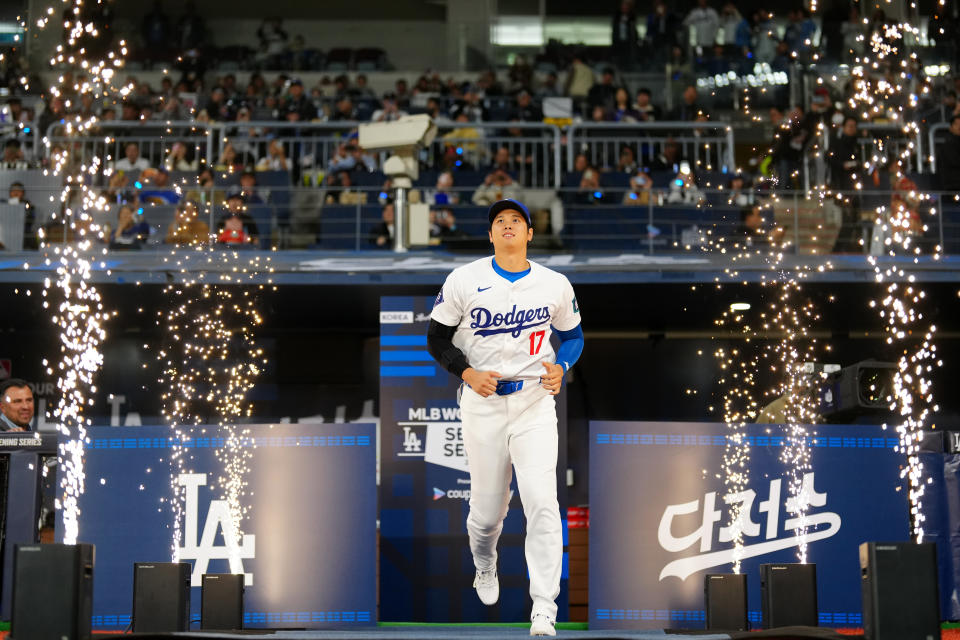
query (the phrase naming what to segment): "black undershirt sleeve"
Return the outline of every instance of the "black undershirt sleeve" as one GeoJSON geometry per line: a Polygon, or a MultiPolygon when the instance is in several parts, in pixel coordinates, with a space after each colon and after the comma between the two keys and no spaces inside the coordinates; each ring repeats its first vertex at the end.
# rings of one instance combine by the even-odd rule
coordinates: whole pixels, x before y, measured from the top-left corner
{"type": "Polygon", "coordinates": [[[427,348],[432,357],[443,367],[457,378],[461,378],[463,371],[470,366],[464,353],[453,344],[452,340],[457,328],[442,324],[431,318],[427,334],[427,348]]]}

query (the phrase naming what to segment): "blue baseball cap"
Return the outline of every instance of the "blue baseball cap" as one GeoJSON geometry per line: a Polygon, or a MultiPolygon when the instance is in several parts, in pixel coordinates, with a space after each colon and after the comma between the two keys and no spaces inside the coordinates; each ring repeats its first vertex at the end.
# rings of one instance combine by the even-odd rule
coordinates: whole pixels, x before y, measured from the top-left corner
{"type": "Polygon", "coordinates": [[[499,213],[506,210],[513,210],[521,213],[524,217],[529,228],[532,228],[532,219],[529,211],[523,204],[516,200],[512,199],[504,199],[494,203],[488,210],[488,220],[491,225],[499,213]]]}

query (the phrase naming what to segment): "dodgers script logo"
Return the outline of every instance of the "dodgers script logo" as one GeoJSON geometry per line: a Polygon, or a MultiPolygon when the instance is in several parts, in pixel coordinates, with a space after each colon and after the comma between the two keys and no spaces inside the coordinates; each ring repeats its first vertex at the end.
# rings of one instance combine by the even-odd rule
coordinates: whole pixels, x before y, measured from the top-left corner
{"type": "Polygon", "coordinates": [[[537,309],[519,310],[515,304],[509,313],[504,314],[500,313],[493,313],[484,307],[478,307],[471,310],[470,314],[473,321],[470,325],[470,329],[477,329],[473,335],[486,336],[502,333],[509,333],[516,339],[527,329],[549,323],[550,319],[549,308],[545,306],[537,309]]]}
{"type": "Polygon", "coordinates": [[[253,574],[244,572],[243,560],[255,558],[255,536],[251,534],[244,534],[239,544],[230,525],[230,516],[226,500],[211,500],[198,545],[198,518],[199,514],[198,487],[207,485],[207,473],[181,474],[178,479],[179,484],[186,487],[185,526],[183,534],[184,546],[177,548],[178,560],[195,560],[191,580],[191,586],[201,586],[202,575],[207,572],[209,561],[213,559],[228,560],[231,574],[245,573],[244,583],[247,587],[253,585],[253,574]],[[214,544],[218,529],[222,530],[225,544],[219,547],[214,544]]]}
{"type": "MultiPolygon", "coordinates": [[[[801,540],[808,544],[835,536],[841,527],[841,518],[837,513],[827,512],[810,513],[811,508],[827,506],[827,493],[817,493],[814,487],[814,472],[804,474],[799,497],[788,497],[783,507],[787,513],[797,515],[800,510],[797,504],[804,504],[808,510],[805,519],[806,533],[798,536],[793,531],[801,525],[801,517],[786,518],[781,529],[780,524],[782,479],[770,480],[767,498],[759,502],[757,512],[765,515],[764,526],[753,520],[751,514],[757,493],[752,489],[723,496],[722,500],[728,505],[741,504],[739,522],[744,544],[739,558],[746,559],[801,545],[801,540]],[[755,543],[750,538],[763,538],[755,543]]],[[[704,495],[702,505],[699,499],[681,504],[667,506],[660,521],[657,534],[659,544],[665,551],[677,553],[685,551],[699,543],[699,554],[671,561],[661,571],[659,581],[673,575],[683,580],[698,571],[734,562],[734,548],[712,551],[715,528],[721,517],[721,511],[716,508],[716,491],[704,495]],[[700,525],[690,532],[688,528],[680,535],[675,534],[674,518],[700,512],[700,525]]],[[[720,543],[732,543],[734,533],[731,526],[722,526],[718,531],[720,543]]],[[[683,518],[688,524],[691,518],[683,518]]]]}

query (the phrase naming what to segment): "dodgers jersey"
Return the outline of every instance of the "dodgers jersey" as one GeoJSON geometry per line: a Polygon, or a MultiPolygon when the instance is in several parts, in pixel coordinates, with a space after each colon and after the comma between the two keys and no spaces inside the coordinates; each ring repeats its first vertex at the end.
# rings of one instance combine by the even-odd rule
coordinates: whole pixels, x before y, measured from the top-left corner
{"type": "Polygon", "coordinates": [[[437,297],[431,314],[431,318],[444,325],[457,327],[452,341],[465,355],[472,368],[484,371],[498,371],[506,380],[537,379],[546,372],[541,363],[555,361],[555,353],[550,342],[552,330],[568,331],[580,325],[580,314],[572,286],[564,275],[530,261],[530,273],[512,283],[493,269],[493,257],[486,257],[459,267],[450,273],[437,297]]]}

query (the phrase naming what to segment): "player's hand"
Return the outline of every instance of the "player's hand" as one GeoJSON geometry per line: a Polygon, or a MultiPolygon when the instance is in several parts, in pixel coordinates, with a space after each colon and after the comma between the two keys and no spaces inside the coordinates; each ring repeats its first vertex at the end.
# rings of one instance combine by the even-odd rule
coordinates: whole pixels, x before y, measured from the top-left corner
{"type": "Polygon", "coordinates": [[[468,368],[462,373],[462,378],[471,388],[476,393],[485,398],[493,394],[496,390],[498,379],[503,376],[499,372],[493,371],[478,371],[472,368],[468,368]]]}
{"type": "Polygon", "coordinates": [[[553,395],[558,395],[563,382],[564,372],[562,365],[546,362],[542,362],[543,365],[546,370],[545,374],[541,376],[540,381],[541,386],[553,395]]]}

